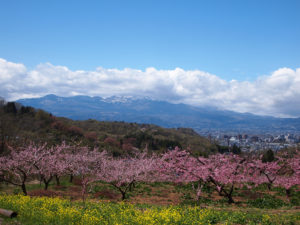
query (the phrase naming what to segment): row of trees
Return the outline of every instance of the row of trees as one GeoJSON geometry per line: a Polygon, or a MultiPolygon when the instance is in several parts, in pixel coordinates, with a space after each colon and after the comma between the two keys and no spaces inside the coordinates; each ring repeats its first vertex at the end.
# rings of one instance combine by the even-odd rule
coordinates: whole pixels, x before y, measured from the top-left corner
{"type": "Polygon", "coordinates": [[[300,184],[300,152],[296,151],[291,158],[287,153],[277,157],[277,159],[271,162],[262,162],[262,156],[256,157],[243,157],[239,155],[231,154],[218,154],[212,155],[208,158],[194,156],[188,151],[182,151],[177,148],[164,154],[162,159],[161,170],[165,177],[164,180],[171,180],[177,182],[197,182],[197,186],[195,188],[198,199],[201,197],[202,189],[205,183],[209,183],[213,185],[220,196],[226,197],[229,203],[233,203],[233,193],[236,187],[246,186],[249,188],[265,183],[267,184],[269,189],[271,189],[273,185],[284,187],[289,198],[291,187],[300,184]]]}
{"type": "Polygon", "coordinates": [[[50,183],[54,178],[59,186],[61,176],[70,176],[70,182],[72,182],[74,176],[79,177],[81,181],[82,191],[82,196],[84,197],[88,187],[91,183],[99,181],[104,181],[110,184],[118,190],[122,195],[122,199],[125,199],[127,191],[132,188],[135,182],[142,181],[148,181],[150,178],[150,172],[155,168],[154,164],[157,162],[156,157],[148,157],[146,153],[138,153],[126,158],[114,158],[105,151],[100,152],[97,148],[91,150],[87,147],[73,146],[62,144],[57,146],[49,147],[46,144],[42,145],[30,145],[22,148],[14,149],[10,148],[10,154],[0,157],[0,180],[13,185],[19,186],[25,195],[27,195],[26,185],[30,180],[39,179],[41,183],[44,183],[44,189],[47,190],[50,183]]]}
{"type": "Polygon", "coordinates": [[[128,191],[132,190],[136,182],[153,182],[157,181],[182,182],[193,182],[197,197],[201,198],[202,188],[206,182],[214,186],[219,195],[226,197],[229,203],[234,203],[233,192],[238,185],[240,187],[245,185],[249,188],[263,183],[267,183],[270,190],[274,185],[284,187],[288,196],[292,186],[300,184],[300,155],[298,150],[292,157],[285,155],[277,156],[276,160],[269,162],[262,162],[261,158],[249,157],[247,159],[238,155],[230,154],[220,154],[212,155],[207,158],[192,155],[192,153],[176,148],[161,155],[152,155],[138,151],[133,155],[121,158],[112,157],[105,151],[100,151],[96,149],[91,150],[86,147],[70,146],[64,143],[58,146],[48,147],[46,144],[37,146],[32,144],[22,148],[10,149],[10,154],[0,157],[0,180],[21,187],[25,195],[27,195],[26,185],[30,180],[39,179],[44,185],[46,190],[52,179],[56,179],[57,185],[61,176],[70,176],[71,183],[74,176],[80,177],[82,190],[82,197],[84,198],[90,184],[100,181],[106,182],[114,187],[122,196],[124,200],[128,191]]]}

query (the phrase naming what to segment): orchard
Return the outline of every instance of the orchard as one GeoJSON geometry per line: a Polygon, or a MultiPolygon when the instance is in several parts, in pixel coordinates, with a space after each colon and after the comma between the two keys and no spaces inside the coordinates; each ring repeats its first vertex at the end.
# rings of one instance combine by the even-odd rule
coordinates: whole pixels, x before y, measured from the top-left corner
{"type": "MultiPolygon", "coordinates": [[[[46,143],[39,145],[31,144],[26,146],[15,148],[10,147],[8,152],[0,157],[0,208],[16,211],[18,215],[16,224],[157,224],[288,224],[297,224],[300,220],[299,206],[300,202],[299,190],[300,178],[300,155],[299,151],[277,153],[273,161],[262,160],[263,156],[259,155],[216,154],[205,157],[194,155],[192,151],[176,148],[161,154],[151,154],[146,151],[135,150],[122,157],[115,157],[106,151],[101,151],[96,148],[91,149],[85,146],[62,144],[54,146],[50,146],[46,143]],[[259,207],[264,211],[257,211],[259,207]]],[[[0,221],[4,219],[10,224],[9,218],[4,218],[0,216],[0,221]]]]}
{"type": "Polygon", "coordinates": [[[64,143],[59,145],[50,147],[45,144],[41,145],[36,145],[32,144],[21,148],[10,148],[10,153],[0,158],[0,178],[2,182],[18,186],[22,189],[24,195],[27,195],[27,183],[33,180],[38,180],[44,184],[44,189],[47,190],[50,182],[55,178],[57,185],[59,185],[60,178],[69,176],[71,181],[73,177],[80,178],[81,186],[81,193],[83,200],[88,192],[89,186],[97,182],[105,182],[110,185],[121,194],[123,200],[127,198],[128,192],[132,191],[138,182],[170,182],[182,184],[192,183],[198,200],[201,198],[203,187],[208,184],[212,186],[218,194],[226,199],[228,203],[234,203],[235,201],[233,197],[235,189],[245,187],[249,189],[265,183],[271,191],[271,187],[283,187],[286,191],[287,198],[290,196],[291,188],[300,185],[300,155],[298,150],[293,155],[283,154],[277,156],[276,160],[269,162],[263,162],[260,156],[244,157],[233,154],[217,154],[207,157],[195,156],[188,151],[177,148],[168,151],[161,155],[151,155],[146,152],[137,151],[129,156],[116,158],[110,155],[105,151],[99,151],[99,149],[92,149],[82,146],[71,146],[64,143]]]}

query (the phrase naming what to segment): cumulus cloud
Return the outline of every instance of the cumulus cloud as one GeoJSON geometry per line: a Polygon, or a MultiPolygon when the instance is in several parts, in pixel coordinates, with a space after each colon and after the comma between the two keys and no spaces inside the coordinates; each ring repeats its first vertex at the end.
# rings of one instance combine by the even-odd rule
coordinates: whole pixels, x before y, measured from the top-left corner
{"type": "Polygon", "coordinates": [[[107,69],[99,67],[94,71],[73,71],[63,66],[55,66],[49,63],[38,65],[34,70],[28,70],[23,64],[19,64],[0,59],[0,95],[8,100],[14,100],[22,98],[37,97],[43,96],[49,94],[55,94],[61,96],[86,95],[107,97],[114,95],[125,95],[145,97],[150,97],[157,100],[163,100],[178,103],[184,103],[196,106],[212,106],[222,109],[231,110],[239,112],[248,112],[261,115],[269,115],[283,117],[300,117],[300,68],[295,70],[287,68],[278,69],[268,76],[263,76],[252,82],[244,81],[226,81],[215,75],[205,72],[197,70],[185,70],[178,68],[171,70],[158,70],[154,68],[148,68],[144,71],[140,70],[127,68],[122,70],[114,69],[107,69]]]}

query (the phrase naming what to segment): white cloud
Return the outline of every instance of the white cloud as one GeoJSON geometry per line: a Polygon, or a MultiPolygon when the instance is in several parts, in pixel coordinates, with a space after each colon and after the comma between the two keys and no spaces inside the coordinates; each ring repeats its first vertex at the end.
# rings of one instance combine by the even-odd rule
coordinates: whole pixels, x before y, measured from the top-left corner
{"type": "Polygon", "coordinates": [[[67,67],[59,66],[55,66],[49,63],[39,65],[33,70],[27,70],[24,65],[10,62],[0,58],[0,95],[8,100],[14,100],[22,98],[35,97],[39,97],[48,94],[55,94],[61,96],[84,95],[105,97],[114,95],[147,96],[159,100],[164,100],[179,103],[185,103],[200,106],[214,106],[219,108],[241,112],[249,112],[262,115],[270,115],[284,117],[300,117],[300,68],[295,70],[287,68],[278,69],[268,76],[259,77],[256,81],[252,82],[245,81],[241,82],[233,80],[229,82],[222,79],[212,74],[198,70],[188,71],[178,68],[171,70],[158,70],[154,68],[148,68],[144,71],[127,68],[122,70],[98,68],[94,71],[71,71],[67,67]]]}

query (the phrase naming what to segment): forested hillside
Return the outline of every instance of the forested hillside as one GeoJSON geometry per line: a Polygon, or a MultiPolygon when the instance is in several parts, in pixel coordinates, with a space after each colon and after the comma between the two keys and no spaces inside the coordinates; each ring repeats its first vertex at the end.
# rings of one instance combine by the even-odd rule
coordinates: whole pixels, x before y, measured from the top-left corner
{"type": "Polygon", "coordinates": [[[73,144],[87,145],[91,147],[98,147],[113,153],[116,156],[126,154],[139,149],[146,149],[159,152],[172,148],[176,146],[183,148],[189,148],[198,153],[204,155],[216,150],[215,145],[210,143],[207,139],[202,137],[191,129],[185,128],[167,129],[155,125],[119,122],[102,122],[94,120],[76,121],[69,119],[60,117],[56,117],[49,113],[39,109],[22,105],[18,103],[12,102],[5,103],[2,101],[0,108],[0,148],[1,152],[5,151],[9,145],[12,146],[22,144],[25,142],[36,142],[41,143],[46,142],[50,145],[60,143],[63,141],[73,144]]]}

